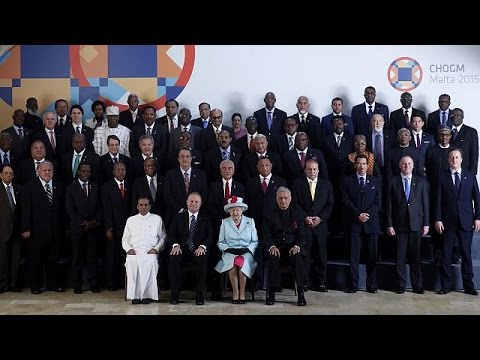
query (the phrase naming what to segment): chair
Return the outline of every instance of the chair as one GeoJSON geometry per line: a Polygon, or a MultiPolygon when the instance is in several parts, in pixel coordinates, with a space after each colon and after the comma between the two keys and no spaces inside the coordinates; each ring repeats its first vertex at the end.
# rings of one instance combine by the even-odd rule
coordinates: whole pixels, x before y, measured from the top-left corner
{"type": "MultiPolygon", "coordinates": [[[[251,280],[247,276],[247,283],[250,283],[250,290],[252,301],[253,303],[255,300],[255,289],[256,283],[255,276],[252,276],[251,280]]],[[[228,272],[224,272],[223,274],[224,278],[224,282],[223,297],[226,297],[227,290],[229,279],[228,272]]],[[[237,276],[239,275],[240,268],[236,266],[237,276]]]]}
{"type": "MultiPolygon", "coordinates": [[[[291,264],[288,262],[280,262],[280,266],[279,268],[281,276],[282,274],[289,273],[292,278],[293,278],[294,284],[294,293],[296,297],[298,292],[296,277],[295,276],[295,274],[294,269],[291,268],[291,264]]],[[[268,267],[266,267],[266,271],[267,295],[270,291],[270,285],[269,280],[268,282],[269,276],[268,271],[269,271],[268,267]]]]}

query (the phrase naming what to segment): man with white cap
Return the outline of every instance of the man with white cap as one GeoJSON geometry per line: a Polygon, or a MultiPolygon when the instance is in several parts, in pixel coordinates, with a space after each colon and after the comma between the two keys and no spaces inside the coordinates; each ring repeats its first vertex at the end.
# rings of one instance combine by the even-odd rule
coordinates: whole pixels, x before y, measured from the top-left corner
{"type": "Polygon", "coordinates": [[[119,153],[123,155],[130,156],[128,145],[130,140],[130,130],[126,127],[119,124],[119,108],[116,106],[110,106],[106,108],[107,124],[104,124],[96,128],[94,134],[94,139],[93,144],[95,152],[100,156],[105,155],[108,151],[107,140],[108,136],[113,135],[117,136],[120,140],[120,144],[119,153]]]}

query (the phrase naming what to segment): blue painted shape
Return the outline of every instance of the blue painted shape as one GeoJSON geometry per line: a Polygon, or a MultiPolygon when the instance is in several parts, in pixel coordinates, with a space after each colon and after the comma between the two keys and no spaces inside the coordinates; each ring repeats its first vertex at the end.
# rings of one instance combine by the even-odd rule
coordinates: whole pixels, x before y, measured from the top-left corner
{"type": "Polygon", "coordinates": [[[110,78],[128,78],[133,77],[138,78],[157,77],[157,45],[108,45],[108,73],[110,78]]]}
{"type": "Polygon", "coordinates": [[[100,87],[99,90],[99,94],[102,96],[115,102],[119,101],[126,92],[127,94],[127,90],[110,78],[108,81],[108,87],[100,87]]]}
{"type": "Polygon", "coordinates": [[[21,79],[12,79],[12,87],[21,87],[21,79]]]}
{"type": "MultiPolygon", "coordinates": [[[[97,87],[89,87],[83,88],[83,87],[79,89],[79,103],[82,104],[86,103],[88,100],[92,100],[92,102],[98,99],[99,97],[99,88],[97,87]]],[[[86,110],[84,107],[84,111],[86,112],[86,110]]]]}
{"type": "Polygon", "coordinates": [[[73,87],[77,87],[79,86],[79,82],[78,78],[74,78],[70,79],[70,86],[73,87]]]}
{"type": "Polygon", "coordinates": [[[70,78],[69,45],[22,45],[21,50],[21,78],[70,78]]]}
{"type": "Polygon", "coordinates": [[[1,99],[10,106],[12,106],[12,88],[10,87],[0,87],[0,99],[1,99]]]}
{"type": "Polygon", "coordinates": [[[181,93],[184,88],[185,87],[167,87],[166,91],[166,95],[167,99],[174,99],[181,93]]]}
{"type": "Polygon", "coordinates": [[[166,78],[166,85],[169,86],[175,86],[175,84],[178,78],[176,77],[172,78],[166,78]]]}
{"type": "Polygon", "coordinates": [[[158,78],[157,81],[157,86],[165,86],[166,84],[166,78],[162,77],[163,78],[158,78]]]}
{"type": "Polygon", "coordinates": [[[89,82],[90,86],[94,87],[98,87],[100,83],[99,78],[87,78],[88,82],[89,82]]]}
{"type": "Polygon", "coordinates": [[[166,91],[166,86],[158,86],[157,89],[157,94],[158,98],[163,97],[161,96],[165,95],[166,91]]]}

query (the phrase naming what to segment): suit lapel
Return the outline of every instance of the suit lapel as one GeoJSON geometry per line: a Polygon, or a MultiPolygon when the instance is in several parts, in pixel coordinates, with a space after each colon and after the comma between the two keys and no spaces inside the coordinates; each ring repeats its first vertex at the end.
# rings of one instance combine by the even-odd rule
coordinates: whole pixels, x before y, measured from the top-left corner
{"type": "Polygon", "coordinates": [[[454,185],[450,170],[448,170],[447,175],[447,181],[450,186],[450,188],[453,194],[456,195],[455,189],[455,185],[454,185]]]}

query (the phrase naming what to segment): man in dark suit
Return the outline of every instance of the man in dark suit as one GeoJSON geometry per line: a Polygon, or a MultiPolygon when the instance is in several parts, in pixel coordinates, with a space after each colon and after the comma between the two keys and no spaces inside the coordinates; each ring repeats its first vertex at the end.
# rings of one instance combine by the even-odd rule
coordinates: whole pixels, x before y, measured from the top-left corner
{"type": "Polygon", "coordinates": [[[420,151],[420,148],[417,148],[411,145],[411,131],[405,128],[401,128],[397,133],[397,145],[391,148],[387,159],[385,165],[387,178],[394,176],[398,176],[400,173],[400,169],[398,166],[400,159],[404,156],[409,155],[413,160],[415,165],[415,169],[414,171],[416,175],[421,177],[425,177],[424,164],[425,160],[423,155],[420,151]]]}
{"type": "Polygon", "coordinates": [[[192,154],[190,150],[186,149],[181,149],[178,154],[178,167],[169,171],[166,176],[164,190],[164,197],[166,208],[166,212],[165,216],[166,220],[166,224],[171,224],[176,214],[180,212],[180,210],[185,208],[185,206],[188,194],[195,191],[201,194],[202,199],[206,199],[208,192],[206,176],[204,172],[191,166],[192,158],[192,154]]]}
{"type": "MultiPolygon", "coordinates": [[[[223,160],[219,166],[221,179],[211,182],[209,186],[207,204],[207,212],[212,223],[213,239],[218,239],[219,231],[222,220],[228,217],[228,214],[224,211],[224,207],[229,197],[234,196],[245,198],[245,190],[243,184],[233,179],[235,172],[235,164],[230,160],[223,160]]],[[[208,278],[211,280],[212,300],[221,300],[221,290],[220,277],[218,272],[213,270],[215,266],[221,258],[221,253],[217,246],[212,246],[209,256],[209,274],[208,278]]]]}
{"type": "Polygon", "coordinates": [[[374,154],[375,163],[377,164],[381,172],[383,184],[387,179],[386,172],[387,167],[385,165],[389,156],[390,151],[396,144],[396,135],[385,127],[385,122],[384,117],[380,114],[373,114],[371,119],[372,129],[366,136],[366,150],[374,154]]]}
{"type": "Polygon", "coordinates": [[[170,134],[173,130],[173,129],[177,128],[179,123],[177,113],[179,106],[179,102],[174,99],[168,99],[165,104],[166,115],[158,117],[159,111],[155,112],[157,117],[156,122],[159,123],[167,128],[170,134]]]}
{"type": "MultiPolygon", "coordinates": [[[[143,121],[136,122],[132,129],[130,136],[129,150],[131,158],[141,155],[140,142],[141,137],[145,135],[149,135],[153,138],[154,142],[153,155],[162,159],[166,156],[168,149],[168,132],[167,128],[159,123],[155,123],[155,108],[151,106],[146,106],[143,111],[143,121]]],[[[161,164],[164,166],[167,164],[161,164]]]]}
{"type": "Polygon", "coordinates": [[[282,157],[285,152],[289,151],[294,149],[295,139],[299,125],[297,120],[292,117],[288,117],[284,122],[283,129],[284,127],[284,133],[276,135],[271,137],[271,149],[275,152],[282,157]]]}
{"type": "MultiPolygon", "coordinates": [[[[124,126],[131,130],[133,129],[134,125],[139,125],[143,123],[142,111],[139,108],[139,100],[137,95],[131,92],[128,96],[127,101],[129,108],[125,110],[120,112],[119,119],[119,124],[124,126]]],[[[155,120],[155,116],[153,120],[155,120]]],[[[155,108],[154,113],[155,115],[155,108]]]]}
{"type": "Polygon", "coordinates": [[[397,239],[396,271],[397,277],[397,293],[402,295],[405,291],[406,279],[406,270],[405,266],[407,250],[408,248],[410,271],[410,276],[413,292],[419,294],[424,293],[421,269],[421,259],[420,254],[422,237],[428,233],[429,229],[429,202],[428,185],[425,179],[412,174],[414,166],[414,160],[408,155],[401,158],[399,165],[401,171],[401,175],[390,178],[386,190],[386,230],[388,235],[392,237],[396,235],[397,239]]]}
{"type": "Polygon", "coordinates": [[[179,119],[180,125],[171,132],[169,137],[169,141],[168,152],[178,151],[180,147],[180,137],[182,133],[186,131],[191,133],[192,137],[192,147],[195,148],[199,146],[199,138],[202,128],[194,125],[190,121],[191,117],[191,113],[189,109],[184,108],[179,111],[179,119]]]}
{"type": "MultiPolygon", "coordinates": [[[[164,158],[153,153],[154,147],[154,138],[150,135],[142,135],[139,140],[140,154],[137,155],[131,158],[130,163],[130,174],[132,179],[136,179],[145,175],[144,166],[144,160],[148,158],[154,158],[157,162],[157,171],[160,175],[165,173],[164,166],[162,166],[161,162],[164,158]]],[[[137,212],[136,210],[134,216],[137,212]]]]}
{"type": "Polygon", "coordinates": [[[200,151],[192,148],[192,144],[193,136],[191,132],[186,131],[182,132],[179,138],[179,148],[175,149],[176,150],[168,152],[167,165],[167,170],[171,170],[178,167],[178,154],[179,150],[184,148],[190,150],[192,154],[192,158],[191,165],[192,167],[200,170],[204,170],[204,164],[203,153],[200,151]]]}
{"type": "Polygon", "coordinates": [[[7,287],[16,292],[20,291],[18,280],[19,267],[21,258],[23,241],[20,236],[20,214],[22,198],[22,186],[11,183],[14,177],[14,170],[10,165],[6,165],[1,169],[0,176],[1,181],[0,192],[0,293],[3,293],[7,287]]]}
{"type": "Polygon", "coordinates": [[[258,175],[257,165],[258,163],[258,159],[264,157],[268,157],[271,162],[273,167],[272,170],[273,174],[278,176],[282,176],[283,170],[281,159],[279,155],[273,151],[268,150],[268,144],[267,137],[262,134],[258,134],[254,139],[254,144],[255,152],[251,152],[242,156],[240,176],[239,179],[244,183],[250,178],[258,175]]]}
{"type": "Polygon", "coordinates": [[[8,133],[3,133],[3,131],[0,135],[0,170],[3,165],[11,165],[15,170],[20,159],[18,154],[13,151],[12,146],[12,135],[8,133]]]}
{"type": "Polygon", "coordinates": [[[375,88],[373,86],[369,86],[365,88],[364,95],[366,102],[356,105],[352,108],[351,115],[355,129],[355,134],[362,134],[368,137],[371,129],[371,119],[373,114],[382,114],[385,121],[386,128],[390,128],[389,117],[389,111],[388,106],[380,103],[375,102],[376,92],[375,88]]]}
{"type": "Polygon", "coordinates": [[[426,131],[432,134],[436,134],[439,126],[441,125],[452,126],[452,121],[449,107],[451,103],[451,97],[447,94],[443,94],[439,96],[438,104],[440,109],[428,114],[427,120],[426,131]]]}
{"type": "Polygon", "coordinates": [[[321,144],[320,118],[314,115],[309,112],[309,107],[310,105],[308,97],[304,96],[300,96],[297,100],[296,106],[299,112],[289,117],[294,118],[298,125],[298,132],[305,132],[309,138],[313,147],[319,149],[321,144]],[[317,135],[319,136],[317,139],[317,135]]]}
{"type": "Polygon", "coordinates": [[[282,158],[283,172],[288,183],[291,184],[295,179],[302,178],[304,175],[305,164],[307,159],[315,159],[318,161],[320,168],[320,177],[328,180],[328,175],[327,166],[322,151],[309,147],[309,140],[307,135],[302,132],[298,132],[295,138],[295,145],[294,149],[283,154],[282,158]]]}
{"type": "Polygon", "coordinates": [[[93,151],[85,148],[85,138],[83,134],[79,133],[75,133],[71,140],[73,149],[62,156],[62,179],[65,184],[70,184],[75,178],[80,164],[86,163],[91,165],[89,176],[96,182],[99,171],[99,162],[100,164],[99,156],[93,151]]]}
{"type": "Polygon", "coordinates": [[[74,134],[83,134],[85,138],[85,148],[93,152],[94,148],[92,143],[94,138],[94,133],[92,129],[82,124],[82,119],[84,112],[83,108],[80,105],[76,104],[71,106],[70,112],[71,118],[71,122],[62,128],[61,132],[62,148],[62,153],[58,156],[62,157],[64,153],[72,150],[72,138],[74,134]]]}
{"type": "MultiPolygon", "coordinates": [[[[344,120],[345,126],[345,133],[352,135],[355,135],[353,122],[351,117],[343,113],[343,99],[339,97],[335,97],[331,103],[331,107],[333,112],[321,118],[321,135],[325,137],[333,132],[332,121],[333,116],[342,116],[344,120]]],[[[322,138],[321,137],[316,138],[322,138]]]]}
{"type": "Polygon", "coordinates": [[[212,232],[210,221],[206,215],[199,212],[202,202],[202,196],[197,192],[193,192],[188,195],[186,202],[186,210],[177,214],[168,232],[168,243],[170,246],[170,251],[168,271],[171,288],[171,297],[170,304],[178,304],[181,287],[182,267],[184,264],[190,262],[194,264],[196,276],[196,305],[204,305],[203,293],[205,289],[208,259],[208,255],[212,246],[212,232]]]}
{"type": "Polygon", "coordinates": [[[462,168],[467,170],[477,175],[479,154],[478,135],[477,130],[474,128],[463,124],[464,114],[463,110],[459,108],[455,108],[452,112],[452,116],[453,122],[451,127],[452,129],[451,145],[462,149],[463,155],[462,168]]]}
{"type": "Polygon", "coordinates": [[[39,176],[24,187],[23,197],[21,206],[22,230],[22,236],[26,241],[29,272],[29,283],[32,294],[40,294],[43,281],[43,265],[46,269],[46,281],[48,290],[59,292],[65,292],[59,281],[59,271],[58,267],[59,253],[65,238],[64,225],[65,202],[64,195],[64,185],[52,179],[54,175],[54,168],[52,162],[44,161],[37,166],[39,176]]]}
{"type": "Polygon", "coordinates": [[[452,251],[456,237],[458,237],[461,251],[461,270],[464,292],[468,294],[477,296],[478,292],[475,288],[473,280],[474,275],[471,254],[473,231],[480,232],[480,194],[475,174],[462,168],[462,149],[451,147],[448,153],[449,170],[440,174],[435,189],[434,215],[435,219],[435,228],[440,234],[444,233],[444,238],[440,271],[441,288],[438,294],[446,294],[453,289],[453,273],[451,263],[452,251]]]}
{"type": "Polygon", "coordinates": [[[150,212],[159,216],[164,217],[165,206],[163,198],[164,194],[163,185],[164,187],[164,178],[157,173],[157,161],[153,158],[148,158],[144,160],[144,167],[145,175],[138,178],[133,182],[131,197],[131,214],[133,215],[137,213],[138,200],[141,198],[150,198],[151,209],[150,212]]]}
{"type": "Polygon", "coordinates": [[[52,112],[47,112],[43,114],[44,128],[33,135],[32,141],[40,140],[44,143],[46,152],[46,156],[48,159],[60,161],[61,163],[61,157],[64,152],[63,146],[64,145],[60,128],[56,128],[56,115],[52,112]]]}
{"type": "Polygon", "coordinates": [[[390,113],[390,128],[395,134],[401,128],[410,128],[411,119],[415,116],[420,116],[424,122],[426,118],[424,112],[411,106],[413,99],[412,95],[408,92],[403,92],[400,98],[400,100],[402,107],[390,113]]]}
{"type": "Polygon", "coordinates": [[[410,122],[410,127],[411,135],[410,146],[414,147],[419,148],[421,154],[425,157],[428,148],[436,143],[435,139],[433,134],[430,134],[422,130],[423,129],[425,122],[421,116],[417,115],[412,115],[410,122]]]}
{"type": "Polygon", "coordinates": [[[253,116],[248,116],[245,121],[245,126],[247,130],[247,134],[236,140],[235,144],[242,153],[244,158],[248,153],[255,151],[255,143],[254,138],[259,134],[257,130],[258,128],[258,124],[257,119],[253,116]]]}
{"type": "Polygon", "coordinates": [[[100,192],[97,184],[90,181],[91,171],[92,166],[87,163],[82,163],[78,168],[78,180],[67,186],[65,194],[66,208],[70,223],[69,227],[72,244],[72,282],[75,294],[82,294],[83,267],[86,265],[90,290],[95,293],[100,292],[98,275],[97,274],[97,248],[98,244],[97,237],[97,228],[101,222],[102,214],[102,210],[100,204],[100,192]]]}
{"type": "Polygon", "coordinates": [[[59,173],[60,173],[55,161],[46,158],[46,153],[45,146],[42,141],[38,140],[32,143],[31,148],[31,158],[27,158],[20,161],[17,168],[17,174],[15,182],[24,185],[33,180],[37,178],[38,174],[37,173],[38,165],[42,162],[46,160],[51,161],[54,166],[54,170],[59,173]]]}
{"type": "Polygon", "coordinates": [[[220,131],[224,130],[229,132],[232,139],[232,143],[235,144],[235,136],[233,128],[226,126],[222,124],[223,120],[223,112],[218,109],[213,109],[210,114],[211,123],[204,129],[202,129],[199,138],[199,144],[198,149],[201,151],[206,152],[218,146],[217,139],[218,135],[220,131]]]}
{"type": "Polygon", "coordinates": [[[348,229],[351,239],[351,287],[348,292],[353,293],[357,292],[359,287],[359,265],[362,237],[364,238],[366,250],[366,268],[367,272],[366,287],[366,291],[370,293],[377,293],[376,274],[377,240],[380,232],[379,217],[379,212],[382,202],[382,193],[380,180],[374,176],[367,175],[368,161],[366,155],[361,154],[356,156],[355,163],[356,173],[351,176],[345,177],[342,181],[342,200],[348,225],[348,229]]]}
{"type": "Polygon", "coordinates": [[[191,122],[192,125],[200,128],[203,129],[207,128],[210,122],[210,114],[211,108],[209,104],[205,102],[201,102],[198,107],[199,109],[200,117],[193,120],[191,122]]]}
{"type": "Polygon", "coordinates": [[[297,179],[293,182],[292,193],[294,204],[298,204],[304,213],[304,221],[306,225],[306,244],[305,249],[307,253],[304,259],[304,274],[306,282],[306,288],[310,285],[321,292],[327,292],[327,239],[328,235],[327,224],[333,208],[334,201],[332,185],[330,181],[319,178],[319,163],[315,160],[311,159],[306,162],[305,172],[306,177],[301,179],[297,179]],[[310,259],[313,258],[314,270],[314,277],[311,283],[307,282],[310,278],[310,259]]]}
{"type": "MultiPolygon", "coordinates": [[[[72,122],[71,118],[68,114],[68,108],[69,108],[67,100],[63,99],[57,99],[55,102],[55,130],[59,130],[60,133],[63,128],[63,127],[72,122]]],[[[44,117],[44,121],[45,123],[45,119],[44,117]]]]}
{"type": "Polygon", "coordinates": [[[125,253],[122,247],[122,237],[126,222],[130,213],[131,199],[131,193],[129,184],[125,181],[126,171],[126,165],[122,162],[118,162],[113,165],[113,174],[114,178],[104,183],[101,194],[102,198],[103,216],[106,233],[106,252],[107,286],[109,291],[116,291],[124,281],[125,267],[125,253]]]}
{"type": "Polygon", "coordinates": [[[207,152],[205,162],[205,170],[207,177],[208,181],[211,182],[220,179],[221,177],[219,170],[220,163],[224,160],[230,160],[234,162],[236,168],[238,168],[240,161],[241,157],[241,153],[236,147],[231,145],[232,139],[229,132],[223,129],[218,135],[217,139],[218,145],[216,148],[214,148],[207,152]]]}
{"type": "Polygon", "coordinates": [[[107,138],[107,142],[108,152],[104,155],[100,157],[99,166],[99,174],[97,182],[100,187],[106,182],[113,179],[113,167],[114,163],[119,162],[124,163],[126,168],[127,174],[127,180],[132,178],[129,173],[130,165],[130,158],[125,155],[119,153],[120,145],[120,139],[115,135],[109,135],[107,138]]]}
{"type": "Polygon", "coordinates": [[[12,117],[13,119],[13,124],[11,127],[7,128],[2,131],[4,133],[9,133],[12,137],[12,148],[15,153],[22,159],[29,157],[31,138],[32,130],[24,126],[25,113],[20,109],[16,109],[12,117]]]}
{"type": "Polygon", "coordinates": [[[266,263],[268,278],[266,305],[273,305],[275,302],[275,292],[281,289],[280,261],[284,260],[288,260],[294,269],[297,286],[298,299],[297,306],[306,306],[307,303],[304,296],[304,280],[302,252],[306,252],[306,235],[303,210],[296,206],[291,206],[292,195],[289,189],[285,187],[279,187],[276,193],[276,205],[270,213],[264,219],[262,240],[267,256],[266,263]]]}
{"type": "Polygon", "coordinates": [[[37,98],[31,97],[26,100],[26,107],[27,111],[25,113],[25,124],[24,122],[25,127],[31,130],[32,135],[39,130],[43,129],[43,122],[41,117],[37,115],[38,107],[38,103],[37,98]]]}
{"type": "Polygon", "coordinates": [[[265,107],[254,112],[253,116],[257,119],[258,125],[258,132],[267,136],[276,135],[281,133],[284,121],[287,117],[286,112],[282,110],[275,107],[276,98],[274,92],[267,92],[264,98],[265,107]]]}

